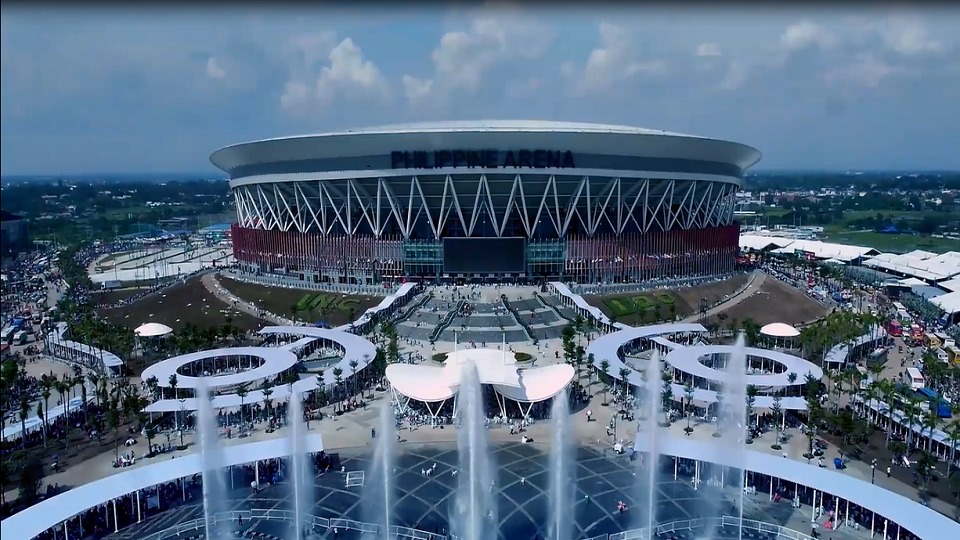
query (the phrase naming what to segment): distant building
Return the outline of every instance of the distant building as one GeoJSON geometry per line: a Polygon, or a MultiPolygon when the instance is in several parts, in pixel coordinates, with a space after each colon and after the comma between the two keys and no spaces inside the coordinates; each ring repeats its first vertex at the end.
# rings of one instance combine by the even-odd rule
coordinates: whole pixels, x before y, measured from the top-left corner
{"type": "Polygon", "coordinates": [[[15,256],[19,253],[29,248],[30,244],[26,222],[21,216],[17,216],[6,211],[0,209],[0,255],[5,258],[15,256]]]}

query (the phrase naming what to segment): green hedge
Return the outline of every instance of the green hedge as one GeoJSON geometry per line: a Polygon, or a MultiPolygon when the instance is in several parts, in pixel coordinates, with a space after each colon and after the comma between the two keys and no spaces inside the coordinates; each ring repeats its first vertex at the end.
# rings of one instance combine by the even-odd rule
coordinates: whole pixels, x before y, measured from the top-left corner
{"type": "Polygon", "coordinates": [[[435,362],[439,363],[443,363],[447,360],[448,354],[446,353],[437,353],[432,356],[432,360],[435,362]]]}
{"type": "Polygon", "coordinates": [[[531,360],[532,360],[532,356],[528,353],[524,352],[516,352],[514,356],[517,362],[527,362],[531,360]]]}
{"type": "Polygon", "coordinates": [[[313,300],[310,304],[309,309],[312,311],[317,309],[321,305],[328,301],[329,297],[325,295],[318,294],[313,300]]]}
{"type": "Polygon", "coordinates": [[[636,312],[645,312],[654,309],[654,303],[648,297],[644,296],[639,296],[631,298],[636,308],[636,312]]]}
{"type": "Polygon", "coordinates": [[[312,294],[306,294],[298,300],[294,307],[294,311],[301,311],[306,310],[316,295],[312,294]]]}
{"type": "Polygon", "coordinates": [[[670,295],[666,293],[657,293],[656,296],[657,300],[662,304],[666,305],[670,305],[674,303],[674,298],[670,295]]]}
{"type": "Polygon", "coordinates": [[[620,317],[634,313],[636,309],[633,303],[629,298],[608,298],[603,300],[603,302],[611,311],[614,316],[620,317]]]}

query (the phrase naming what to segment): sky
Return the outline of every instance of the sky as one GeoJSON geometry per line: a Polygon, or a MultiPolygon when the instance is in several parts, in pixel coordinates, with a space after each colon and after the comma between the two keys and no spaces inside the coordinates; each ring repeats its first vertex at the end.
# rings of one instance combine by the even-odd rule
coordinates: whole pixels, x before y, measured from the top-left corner
{"type": "Polygon", "coordinates": [[[287,6],[267,10],[242,7],[145,9],[3,6],[0,69],[0,171],[1,175],[130,172],[217,172],[207,160],[212,151],[229,144],[262,138],[417,121],[488,119],[537,119],[630,125],[733,140],[754,146],[764,154],[757,169],[875,170],[960,170],[960,9],[948,7],[879,7],[867,9],[742,8],[694,4],[679,10],[636,4],[509,4],[503,3],[359,4],[355,8],[287,6]]]}

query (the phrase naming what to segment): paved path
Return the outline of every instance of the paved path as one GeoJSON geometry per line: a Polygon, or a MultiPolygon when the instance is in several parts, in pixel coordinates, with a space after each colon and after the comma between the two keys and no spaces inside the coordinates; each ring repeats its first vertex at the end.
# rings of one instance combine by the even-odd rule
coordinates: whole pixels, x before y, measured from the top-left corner
{"type": "MultiPolygon", "coordinates": [[[[706,314],[704,318],[708,318],[719,313],[727,310],[758,292],[768,276],[764,272],[755,271],[750,274],[749,282],[740,292],[707,310],[706,314]]],[[[697,322],[702,318],[698,312],[684,318],[682,322],[697,322]]]]}
{"type": "Polygon", "coordinates": [[[268,311],[259,309],[248,302],[240,298],[233,294],[221,285],[217,279],[218,273],[213,272],[203,275],[201,279],[204,286],[210,292],[217,298],[226,304],[249,314],[255,317],[264,319],[281,326],[288,325],[295,325],[292,321],[283,318],[268,311]]]}

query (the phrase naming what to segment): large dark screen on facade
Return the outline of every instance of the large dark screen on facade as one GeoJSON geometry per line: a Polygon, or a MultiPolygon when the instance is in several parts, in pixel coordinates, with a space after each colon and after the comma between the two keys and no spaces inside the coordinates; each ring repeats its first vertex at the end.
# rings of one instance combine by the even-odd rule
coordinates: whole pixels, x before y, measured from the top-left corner
{"type": "Polygon", "coordinates": [[[526,271],[525,256],[525,248],[526,240],[522,238],[445,238],[443,242],[443,271],[448,274],[467,273],[517,273],[526,271]]]}

